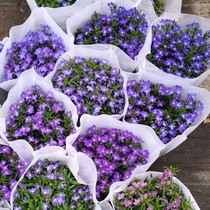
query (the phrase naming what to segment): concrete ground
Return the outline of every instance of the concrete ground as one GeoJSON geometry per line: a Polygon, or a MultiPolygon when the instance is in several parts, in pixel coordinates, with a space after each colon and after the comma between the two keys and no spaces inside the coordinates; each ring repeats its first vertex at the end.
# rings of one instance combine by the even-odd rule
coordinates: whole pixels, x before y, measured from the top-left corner
{"type": "MultiPolygon", "coordinates": [[[[150,169],[153,170],[162,171],[163,170],[162,166],[168,166],[172,165],[181,169],[177,176],[191,191],[193,195],[201,209],[206,210],[210,209],[210,141],[210,124],[202,124],[191,134],[189,136],[187,140],[177,148],[171,152],[166,155],[161,157],[154,163],[150,169]]],[[[12,26],[16,25],[21,24],[26,20],[30,13],[30,11],[27,5],[25,0],[0,0],[0,41],[3,37],[8,36],[9,30],[12,26]]],[[[182,12],[195,14],[210,18],[210,0],[200,0],[196,1],[188,0],[183,0],[183,5],[182,12]]],[[[202,84],[201,86],[209,90],[210,92],[210,77],[208,77],[202,84]]],[[[0,104],[5,100],[6,94],[0,91],[0,104]]]]}

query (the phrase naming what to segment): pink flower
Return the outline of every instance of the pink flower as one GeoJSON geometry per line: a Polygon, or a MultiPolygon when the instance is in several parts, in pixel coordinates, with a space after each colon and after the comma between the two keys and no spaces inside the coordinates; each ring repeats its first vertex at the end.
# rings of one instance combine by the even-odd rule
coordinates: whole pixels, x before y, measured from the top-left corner
{"type": "Polygon", "coordinates": [[[120,200],[124,198],[124,193],[120,193],[122,194],[118,194],[117,199],[120,200]]]}
{"type": "Polygon", "coordinates": [[[149,210],[153,210],[153,206],[150,206],[146,209],[149,210]]]}
{"type": "Polygon", "coordinates": [[[140,197],[139,199],[135,199],[135,202],[134,200],[133,205],[138,205],[141,201],[142,199],[140,197]]]}
{"type": "Polygon", "coordinates": [[[123,206],[128,207],[132,205],[132,201],[130,200],[125,200],[120,204],[125,205],[123,206]],[[122,204],[122,203],[123,203],[124,204],[122,204]]]}

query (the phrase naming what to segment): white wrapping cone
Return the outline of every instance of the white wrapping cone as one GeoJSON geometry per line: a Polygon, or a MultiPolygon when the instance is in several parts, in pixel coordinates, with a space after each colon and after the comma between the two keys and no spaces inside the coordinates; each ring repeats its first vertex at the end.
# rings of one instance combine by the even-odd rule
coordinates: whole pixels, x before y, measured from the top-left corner
{"type": "MultiPolygon", "coordinates": [[[[66,31],[66,23],[67,19],[76,13],[80,11],[87,6],[90,5],[96,1],[94,0],[77,0],[73,5],[69,6],[62,7],[56,8],[54,8],[44,7],[53,20],[65,31],[66,31]]],[[[38,7],[35,0],[27,0],[27,2],[29,6],[32,11],[38,7]]]]}
{"type": "MultiPolygon", "coordinates": [[[[33,160],[34,156],[34,152],[30,145],[26,142],[21,140],[17,140],[13,142],[6,142],[4,140],[0,139],[0,145],[3,145],[11,147],[20,159],[21,160],[23,161],[26,160],[30,162],[33,160]]],[[[5,200],[0,200],[0,210],[7,210],[11,209],[10,206],[10,204],[5,200]]]]}
{"type": "MultiPolygon", "coordinates": [[[[124,92],[125,93],[126,89],[127,78],[124,71],[120,70],[122,69],[124,70],[130,65],[128,62],[128,64],[121,62],[122,61],[118,59],[116,54],[113,50],[113,48],[109,46],[110,47],[105,50],[95,49],[94,46],[89,46],[80,45],[76,46],[73,46],[75,47],[71,50],[63,54],[58,60],[53,71],[48,75],[47,74],[46,79],[52,80],[53,77],[56,73],[58,71],[60,62],[64,60],[67,61],[74,58],[78,56],[86,59],[93,58],[105,59],[109,61],[109,65],[110,65],[119,69],[120,73],[124,80],[123,88],[124,92]]],[[[128,103],[128,101],[126,95],[126,93],[125,96],[125,105],[123,110],[124,110],[122,114],[119,114],[111,115],[119,119],[125,114],[125,107],[127,107],[128,103]]]]}
{"type": "Polygon", "coordinates": [[[202,115],[198,116],[191,126],[188,127],[182,134],[177,136],[168,143],[164,145],[167,146],[162,150],[161,155],[163,155],[169,152],[174,149],[187,139],[187,136],[193,131],[206,119],[210,112],[210,105],[209,107],[210,101],[210,92],[202,88],[196,87],[193,86],[181,80],[179,81],[174,81],[166,79],[157,75],[153,74],[146,70],[142,71],[141,69],[140,72],[135,74],[127,73],[126,74],[128,77],[128,81],[130,80],[134,80],[138,81],[143,80],[150,81],[153,83],[162,84],[166,86],[167,87],[173,88],[177,85],[181,86],[183,90],[183,98],[186,98],[187,94],[191,93],[195,93],[196,95],[196,100],[200,100],[203,103],[204,107],[203,112],[202,110],[202,115]]]}
{"type": "Polygon", "coordinates": [[[64,46],[66,51],[70,50],[72,48],[72,44],[71,44],[68,36],[62,30],[53,20],[48,14],[45,9],[41,8],[37,8],[39,9],[34,10],[26,21],[21,25],[12,27],[9,32],[9,39],[5,44],[3,50],[0,55],[0,88],[4,89],[4,90],[8,91],[16,84],[17,80],[18,79],[13,79],[8,81],[2,82],[2,78],[3,78],[5,74],[4,69],[5,64],[8,62],[8,58],[6,55],[7,50],[11,47],[13,42],[17,42],[21,41],[26,34],[30,31],[36,31],[38,28],[40,24],[48,25],[51,29],[51,31],[61,38],[63,41],[64,46]]]}
{"type": "Polygon", "coordinates": [[[37,161],[41,159],[42,160],[47,159],[51,161],[60,161],[62,164],[67,165],[77,182],[84,185],[88,185],[90,190],[90,192],[93,196],[93,200],[95,204],[95,208],[96,210],[100,210],[101,209],[97,203],[95,195],[95,190],[97,175],[95,166],[93,162],[87,155],[79,153],[74,154],[74,156],[66,156],[66,152],[63,148],[55,146],[48,146],[34,152],[34,158],[23,175],[22,175],[20,179],[16,185],[12,190],[10,204],[11,202],[11,208],[13,208],[14,194],[16,190],[17,186],[21,181],[31,166],[33,166],[37,161]],[[91,173],[87,174],[86,173],[89,168],[92,170],[91,173]]]}
{"type": "MultiPolygon", "coordinates": [[[[168,79],[179,82],[180,81],[186,82],[195,86],[199,86],[207,77],[210,73],[210,65],[207,65],[207,70],[199,76],[194,78],[183,78],[179,76],[165,72],[161,70],[145,58],[144,60],[139,60],[139,64],[142,68],[146,70],[162,77],[168,79]]],[[[194,22],[198,22],[203,33],[203,35],[206,31],[210,30],[210,19],[204,18],[199,16],[187,14],[177,13],[165,13],[162,15],[154,21],[153,21],[152,25],[157,25],[162,23],[159,22],[163,19],[167,19],[174,20],[184,29],[186,24],[190,24],[194,22]]],[[[151,54],[152,36],[152,27],[150,27],[149,30],[146,40],[147,46],[146,44],[145,49],[148,53],[146,54],[151,54]]]]}
{"type": "MultiPolygon", "coordinates": [[[[110,194],[110,200],[108,200],[112,203],[112,207],[108,202],[104,202],[100,204],[102,209],[103,210],[115,210],[114,205],[114,203],[113,203],[116,196],[121,192],[127,188],[127,187],[133,179],[137,178],[141,180],[145,180],[146,178],[150,180],[153,178],[151,177],[157,177],[161,175],[163,173],[159,172],[149,171],[148,172],[136,175],[123,182],[120,183],[115,189],[113,188],[110,194]]],[[[200,210],[199,206],[198,205],[187,187],[180,181],[175,177],[172,178],[172,179],[174,183],[176,183],[179,187],[180,189],[183,193],[186,199],[190,201],[191,207],[194,210],[200,210]]]]}
{"type": "MultiPolygon", "coordinates": [[[[89,128],[94,125],[98,128],[105,128],[110,129],[115,128],[123,130],[127,130],[135,135],[140,138],[143,142],[141,143],[142,147],[142,150],[148,150],[149,154],[148,161],[145,165],[137,166],[134,170],[132,174],[141,173],[146,171],[159,156],[161,151],[165,148],[164,144],[159,139],[154,132],[149,126],[139,125],[130,124],[125,122],[122,122],[112,117],[107,115],[93,116],[85,114],[86,115],[82,115],[81,120],[81,126],[78,133],[74,135],[67,137],[67,151],[69,150],[69,146],[73,144],[79,135],[85,135],[88,128],[89,128]]],[[[110,190],[116,185],[118,185],[118,182],[116,182],[111,185],[110,190]]],[[[109,197],[109,194],[105,199],[106,201],[109,197]]]]}
{"type": "MultiPolygon", "coordinates": [[[[144,14],[145,13],[148,23],[149,26],[154,19],[155,20],[156,16],[153,9],[153,12],[152,10],[153,6],[144,0],[140,2],[135,3],[129,0],[124,1],[116,0],[111,1],[109,0],[98,0],[97,2],[87,7],[74,15],[67,20],[67,32],[73,44],[75,38],[73,34],[77,31],[76,30],[84,26],[84,24],[90,20],[95,11],[102,14],[110,14],[110,10],[108,5],[107,4],[107,3],[112,2],[116,4],[118,6],[122,6],[128,9],[135,7],[136,7],[140,10],[142,10],[144,14]]],[[[128,55],[119,48],[116,50],[117,54],[124,63],[129,63],[132,59],[128,55]],[[121,54],[126,54],[128,58],[121,58],[121,54]]],[[[140,61],[143,60],[148,52],[148,47],[145,48],[145,45],[151,44],[145,42],[144,45],[137,56],[136,55],[136,60],[140,61]]],[[[99,46],[97,45],[102,45],[101,48],[107,49],[107,45],[110,45],[108,44],[94,44],[95,47],[99,46]]],[[[127,69],[128,72],[132,71],[132,67],[131,69],[127,69]]]]}
{"type": "Polygon", "coordinates": [[[1,124],[0,131],[0,137],[7,142],[9,142],[4,135],[5,130],[6,128],[5,123],[5,119],[9,118],[10,110],[9,112],[9,107],[14,103],[21,97],[21,93],[27,90],[33,86],[34,85],[39,85],[42,89],[42,91],[46,93],[50,90],[52,92],[55,100],[63,103],[64,108],[66,112],[71,111],[72,115],[72,119],[74,126],[77,132],[77,126],[76,126],[78,118],[77,112],[76,108],[69,98],[64,94],[60,92],[55,90],[52,85],[51,81],[48,80],[40,76],[32,69],[29,70],[24,72],[23,72],[19,78],[16,85],[11,89],[8,95],[7,99],[3,105],[0,110],[0,126],[1,124]]]}

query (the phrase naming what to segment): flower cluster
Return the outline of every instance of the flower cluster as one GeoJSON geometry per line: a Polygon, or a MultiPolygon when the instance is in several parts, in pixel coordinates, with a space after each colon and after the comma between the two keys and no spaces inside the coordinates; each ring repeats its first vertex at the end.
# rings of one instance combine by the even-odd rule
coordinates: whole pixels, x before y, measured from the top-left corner
{"type": "Polygon", "coordinates": [[[87,129],[86,135],[80,135],[74,143],[73,146],[79,151],[83,152],[93,159],[98,171],[98,176],[96,190],[96,195],[99,200],[103,200],[108,194],[110,185],[115,182],[124,180],[129,178],[135,168],[139,165],[146,164],[149,154],[148,150],[143,150],[141,145],[142,141],[141,139],[130,132],[126,130],[122,130],[114,128],[110,129],[102,128],[97,129],[95,125],[87,129]]]}
{"type": "Polygon", "coordinates": [[[8,146],[0,145],[0,200],[4,199],[5,200],[10,201],[10,198],[11,192],[13,188],[14,187],[21,176],[25,171],[28,165],[29,165],[29,161],[26,160],[22,161],[21,161],[16,153],[8,146]]]}
{"type": "Polygon", "coordinates": [[[51,91],[44,93],[38,85],[34,85],[29,89],[23,92],[17,102],[11,105],[9,109],[10,110],[10,114],[6,121],[6,134],[9,140],[20,139],[26,139],[32,146],[35,150],[48,145],[52,146],[55,145],[65,147],[65,140],[68,135],[75,132],[75,128],[73,122],[71,118],[72,116],[72,112],[65,112],[63,105],[63,103],[55,100],[51,91]]]}
{"type": "Polygon", "coordinates": [[[182,210],[193,210],[190,206],[190,201],[185,196],[178,185],[173,182],[173,172],[169,169],[165,169],[163,173],[157,177],[150,177],[150,179],[143,180],[136,178],[128,185],[126,189],[118,194],[114,200],[115,210],[133,210],[135,209],[150,210],[162,209],[165,210],[177,209],[182,210]]]}
{"type": "Polygon", "coordinates": [[[183,91],[182,87],[177,85],[173,88],[166,87],[162,84],[156,84],[149,81],[140,80],[139,82],[134,80],[130,80],[127,85],[127,92],[129,100],[129,106],[126,113],[125,120],[131,123],[135,123],[144,124],[151,126],[164,144],[169,142],[178,135],[184,132],[195,120],[202,112],[203,108],[203,104],[199,101],[196,100],[196,94],[188,94],[184,100],[183,97],[183,91]]]}
{"type": "Polygon", "coordinates": [[[184,29],[174,20],[164,19],[160,21],[161,24],[151,26],[153,35],[152,40],[151,53],[147,55],[147,59],[159,68],[165,72],[178,76],[186,78],[193,78],[197,77],[207,70],[207,65],[210,64],[210,30],[203,33],[198,22],[194,22],[186,25],[184,29]]]}
{"type": "Polygon", "coordinates": [[[105,114],[122,114],[124,110],[125,98],[123,90],[123,86],[124,80],[120,73],[120,70],[108,64],[109,62],[104,59],[93,58],[87,59],[80,57],[76,57],[67,61],[61,61],[60,68],[55,75],[52,80],[54,86],[57,90],[61,91],[69,97],[77,107],[77,111],[79,116],[86,113],[94,115],[105,114]]]}
{"type": "Polygon", "coordinates": [[[28,69],[33,67],[40,76],[45,76],[54,69],[55,64],[57,60],[65,51],[65,47],[63,43],[63,40],[54,33],[53,33],[48,25],[40,25],[36,31],[30,31],[25,35],[21,41],[17,42],[13,42],[11,48],[8,49],[6,55],[8,58],[8,60],[4,67],[5,75],[2,81],[5,81],[18,78],[22,72],[28,69]]]}
{"type": "Polygon", "coordinates": [[[35,165],[31,166],[27,172],[24,177],[18,185],[14,197],[14,209],[22,210],[27,209],[41,209],[45,210],[66,209],[81,209],[92,210],[94,206],[93,200],[88,187],[77,182],[73,175],[69,169],[66,165],[62,165],[61,162],[56,161],[56,162],[51,161],[44,159],[46,160],[40,160],[35,163],[35,165]]]}
{"type": "Polygon", "coordinates": [[[159,16],[163,13],[164,9],[164,5],[163,0],[152,0],[152,3],[154,7],[154,9],[157,15],[159,16]]]}
{"type": "Polygon", "coordinates": [[[38,6],[40,7],[44,6],[45,7],[55,8],[69,6],[75,3],[77,1],[75,0],[35,0],[38,6]]]}
{"type": "Polygon", "coordinates": [[[148,22],[144,14],[135,7],[127,10],[123,7],[118,7],[113,3],[108,3],[111,13],[110,15],[102,14],[96,12],[92,15],[91,20],[86,23],[83,27],[75,32],[75,44],[93,44],[97,43],[106,44],[111,44],[115,45],[119,47],[133,59],[134,59],[144,45],[148,27],[148,22]]]}

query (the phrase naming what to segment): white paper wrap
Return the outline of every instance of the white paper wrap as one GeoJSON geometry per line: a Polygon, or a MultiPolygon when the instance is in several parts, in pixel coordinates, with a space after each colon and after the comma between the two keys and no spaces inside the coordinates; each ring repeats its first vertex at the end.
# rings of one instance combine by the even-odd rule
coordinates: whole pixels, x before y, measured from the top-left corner
{"type": "MultiPolygon", "coordinates": [[[[48,13],[55,22],[65,31],[66,31],[66,23],[67,19],[76,13],[79,12],[87,6],[90,5],[96,1],[97,0],[77,0],[73,5],[69,6],[62,7],[56,8],[42,7],[45,8],[48,13]]],[[[31,10],[32,11],[38,7],[35,0],[27,0],[27,2],[31,10]]]]}
{"type": "MultiPolygon", "coordinates": [[[[156,135],[152,129],[148,126],[142,125],[136,125],[124,122],[122,122],[112,117],[107,115],[93,116],[85,114],[86,115],[82,115],[81,120],[81,127],[79,128],[79,132],[75,134],[68,137],[67,138],[67,151],[69,147],[69,146],[74,145],[73,144],[79,135],[85,135],[88,128],[89,128],[94,125],[98,128],[105,128],[110,129],[115,128],[123,130],[127,130],[131,132],[142,140],[142,150],[148,150],[149,154],[148,160],[147,164],[139,166],[137,166],[134,170],[132,174],[141,173],[145,172],[159,156],[161,151],[165,148],[165,146],[156,135]]],[[[120,183],[117,182],[112,184],[110,188],[110,193],[114,187],[120,183]]],[[[105,199],[105,200],[109,199],[109,194],[105,199]]]]}
{"type": "Polygon", "coordinates": [[[125,73],[128,77],[128,81],[130,80],[134,80],[138,81],[143,80],[149,80],[154,83],[166,85],[164,86],[168,87],[173,88],[177,85],[181,86],[183,90],[183,91],[182,95],[183,99],[187,97],[187,94],[191,93],[195,93],[196,95],[196,100],[200,100],[203,104],[204,108],[201,115],[197,117],[190,127],[187,128],[182,134],[177,136],[168,143],[164,145],[167,146],[162,150],[161,155],[163,155],[169,152],[174,149],[187,139],[187,136],[193,131],[206,119],[210,112],[210,105],[209,107],[210,101],[210,93],[208,90],[201,88],[193,86],[181,80],[179,81],[174,81],[166,79],[163,79],[163,77],[150,73],[147,69],[143,71],[140,69],[138,73],[133,74],[129,73],[125,73]]]}
{"type": "MultiPolygon", "coordinates": [[[[22,161],[25,160],[32,162],[30,161],[32,161],[34,157],[34,153],[32,147],[26,142],[21,140],[17,140],[12,142],[7,142],[1,139],[0,140],[0,145],[3,145],[11,147],[22,161]]],[[[0,200],[0,210],[9,210],[10,208],[10,204],[5,200],[0,200]]]]}
{"type": "MultiPolygon", "coordinates": [[[[62,164],[67,165],[77,182],[84,185],[88,185],[89,186],[90,192],[93,196],[93,200],[95,204],[95,210],[99,210],[101,209],[97,203],[95,193],[96,181],[97,177],[97,173],[95,165],[93,162],[88,156],[83,153],[77,153],[73,147],[69,147],[69,156],[66,156],[66,152],[63,148],[56,146],[48,146],[34,152],[34,157],[27,169],[13,189],[11,194],[11,198],[10,202],[11,204],[11,208],[13,208],[14,194],[16,190],[17,186],[21,181],[31,166],[33,166],[37,161],[41,159],[42,160],[47,159],[51,161],[60,161],[62,164]]],[[[29,151],[25,150],[25,154],[29,151]]]]}
{"type": "MultiPolygon", "coordinates": [[[[71,50],[63,54],[58,60],[53,71],[49,74],[46,77],[46,79],[52,80],[53,77],[56,73],[58,71],[60,62],[64,60],[68,61],[69,59],[73,59],[74,57],[79,56],[87,59],[92,58],[107,59],[112,67],[115,67],[119,69],[122,76],[124,80],[123,88],[124,92],[125,93],[126,89],[127,78],[124,71],[122,70],[126,70],[129,65],[130,67],[130,63],[125,63],[118,59],[116,53],[114,52],[112,47],[108,47],[106,50],[102,50],[98,49],[96,50],[94,46],[74,45],[74,48],[71,50]]],[[[118,114],[114,115],[113,116],[119,119],[120,118],[125,114],[125,108],[128,104],[128,99],[127,101],[126,93],[125,96],[125,103],[124,110],[122,114],[118,114]]]]}
{"type": "MultiPolygon", "coordinates": [[[[69,98],[64,94],[60,92],[55,90],[52,85],[51,81],[48,80],[40,76],[32,69],[31,68],[30,70],[23,72],[19,78],[16,85],[11,89],[8,95],[7,99],[3,105],[0,110],[0,125],[2,125],[0,128],[0,136],[4,141],[9,142],[3,133],[6,131],[5,120],[9,117],[10,111],[9,112],[9,107],[17,101],[20,97],[22,92],[23,92],[30,88],[34,85],[38,85],[42,88],[43,92],[48,93],[46,92],[51,91],[53,93],[54,99],[63,103],[64,108],[66,112],[71,111],[72,115],[72,120],[76,130],[78,129],[76,125],[78,119],[77,112],[76,108],[69,98]]],[[[24,153],[24,149],[22,152],[24,153]]]]}
{"type": "MultiPolygon", "coordinates": [[[[84,26],[85,23],[90,20],[95,11],[102,14],[110,14],[110,10],[108,5],[107,4],[107,3],[112,2],[116,4],[118,6],[122,6],[128,9],[135,7],[136,7],[140,10],[142,10],[145,14],[148,21],[148,23],[149,27],[151,23],[156,17],[154,10],[152,13],[152,4],[147,4],[149,3],[145,1],[147,0],[143,0],[140,2],[135,3],[129,0],[124,1],[116,0],[110,1],[112,0],[98,0],[97,2],[87,7],[80,12],[77,13],[71,17],[67,20],[67,34],[69,35],[72,42],[73,44],[75,37],[74,39],[74,34],[76,30],[84,26]]],[[[138,54],[135,59],[136,60],[140,61],[144,59],[147,53],[148,52],[144,50],[144,46],[149,44],[151,43],[145,43],[143,47],[138,54]]],[[[117,53],[120,58],[122,54],[124,54],[128,56],[127,57],[124,61],[121,57],[122,62],[126,63],[131,62],[132,59],[129,56],[119,48],[117,47],[116,53],[117,53]]],[[[108,44],[96,44],[96,46],[101,45],[105,49],[107,49],[107,45],[110,45],[108,44]]],[[[127,69],[127,71],[132,71],[132,67],[131,69],[127,69]]]]}
{"type": "Polygon", "coordinates": [[[0,88],[4,89],[4,90],[8,91],[14,86],[17,81],[16,79],[11,80],[3,82],[4,83],[1,82],[3,77],[4,77],[4,67],[5,65],[8,61],[8,57],[6,57],[6,53],[9,48],[11,47],[13,42],[17,42],[21,41],[26,34],[30,31],[34,31],[38,29],[40,24],[42,24],[50,26],[52,32],[56,34],[58,36],[62,38],[64,46],[66,51],[70,50],[72,45],[70,42],[69,37],[62,30],[53,20],[48,14],[45,9],[41,8],[37,8],[39,9],[34,10],[26,21],[21,25],[12,27],[9,32],[9,39],[6,43],[4,48],[1,54],[0,55],[0,88]]]}
{"type": "MultiPolygon", "coordinates": [[[[9,41],[9,37],[5,37],[1,42],[0,40],[0,44],[3,44],[1,45],[5,46],[5,44],[9,41]]],[[[0,53],[1,55],[1,51],[0,53]]],[[[3,48],[4,48],[4,47],[3,47],[3,48]]]]}
{"type": "MultiPolygon", "coordinates": [[[[110,200],[108,200],[112,203],[112,207],[107,201],[100,203],[101,209],[104,210],[115,210],[113,202],[114,202],[114,200],[118,194],[127,188],[127,187],[133,179],[137,178],[141,180],[145,180],[146,178],[150,180],[153,178],[151,177],[157,177],[161,175],[162,174],[161,172],[149,171],[148,172],[136,175],[123,182],[119,183],[119,184],[115,189],[113,188],[110,194],[110,200]]],[[[191,207],[194,210],[200,210],[199,206],[198,205],[192,195],[188,188],[179,180],[175,177],[172,178],[172,179],[174,183],[178,185],[180,189],[183,193],[186,199],[190,201],[191,207]]]]}
{"type": "MultiPolygon", "coordinates": [[[[170,79],[178,82],[181,81],[186,82],[195,86],[199,86],[205,79],[210,73],[210,65],[207,65],[207,70],[199,76],[195,78],[184,78],[168,73],[165,72],[161,70],[145,58],[144,60],[139,60],[138,64],[148,71],[160,76],[164,78],[170,79]]],[[[184,29],[186,24],[191,24],[189,23],[197,22],[200,24],[200,28],[204,34],[207,30],[210,30],[210,19],[204,18],[199,16],[187,14],[177,13],[164,13],[164,14],[160,16],[160,17],[153,21],[152,25],[158,25],[162,19],[169,19],[174,20],[184,29]]],[[[152,37],[152,26],[150,26],[148,34],[146,40],[147,46],[146,44],[144,50],[149,54],[151,53],[152,37]]]]}

